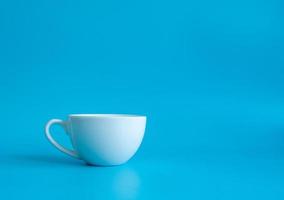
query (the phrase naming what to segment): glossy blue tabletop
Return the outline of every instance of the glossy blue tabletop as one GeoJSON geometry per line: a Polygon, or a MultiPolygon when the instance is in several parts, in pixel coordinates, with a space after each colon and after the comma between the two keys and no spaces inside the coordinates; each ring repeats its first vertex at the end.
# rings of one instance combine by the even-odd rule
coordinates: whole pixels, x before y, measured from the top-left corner
{"type": "Polygon", "coordinates": [[[172,157],[139,159],[139,155],[128,163],[124,165],[115,167],[91,167],[83,164],[83,163],[61,155],[43,153],[30,151],[32,152],[12,154],[1,159],[5,163],[1,163],[1,196],[6,199],[109,199],[225,199],[284,199],[283,184],[284,173],[283,170],[284,163],[283,158],[278,158],[267,156],[225,154],[221,155],[210,155],[202,153],[197,154],[186,157],[172,157]]]}
{"type": "MultiPolygon", "coordinates": [[[[39,120],[33,119],[39,124],[35,126],[24,116],[10,121],[11,117],[7,116],[6,123],[2,127],[10,127],[11,131],[7,131],[1,146],[1,157],[0,173],[1,197],[7,199],[53,199],[57,198],[70,199],[284,199],[284,188],[284,160],[283,129],[281,111],[266,111],[265,116],[261,116],[263,109],[253,115],[247,113],[239,119],[237,109],[232,109],[233,113],[224,112],[226,116],[216,114],[207,121],[203,120],[213,113],[215,109],[207,109],[199,122],[196,110],[192,108],[191,113],[185,116],[180,116],[180,125],[184,128],[178,129],[177,124],[171,125],[170,120],[154,118],[155,114],[148,118],[148,125],[142,146],[135,156],[126,164],[113,167],[103,167],[89,166],[82,162],[61,153],[51,146],[44,136],[43,129],[39,120]],[[12,126],[16,120],[26,128],[12,126]],[[168,127],[162,134],[157,132],[161,127],[168,127]],[[193,114],[196,118],[183,125],[193,114]],[[30,125],[22,124],[21,120],[30,125]],[[176,145],[178,139],[180,146],[176,145]],[[160,121],[159,125],[154,121],[160,121]],[[158,134],[160,134],[158,138],[154,139],[158,134]]],[[[56,138],[68,146],[68,139],[62,130],[54,128],[53,132],[56,138]]],[[[26,115],[32,117],[31,113],[26,115]]]]}

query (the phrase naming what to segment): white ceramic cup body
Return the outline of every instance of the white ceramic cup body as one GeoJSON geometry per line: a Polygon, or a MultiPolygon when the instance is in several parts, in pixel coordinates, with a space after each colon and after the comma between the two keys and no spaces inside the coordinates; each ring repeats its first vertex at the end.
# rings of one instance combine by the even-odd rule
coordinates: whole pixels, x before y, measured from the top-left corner
{"type": "Polygon", "coordinates": [[[142,141],[144,135],[146,124],[146,116],[111,114],[73,114],[69,116],[67,121],[64,121],[66,130],[71,139],[74,150],[68,155],[73,154],[80,159],[84,160],[87,163],[93,165],[100,165],[105,166],[122,164],[128,161],[137,151],[142,141]]]}

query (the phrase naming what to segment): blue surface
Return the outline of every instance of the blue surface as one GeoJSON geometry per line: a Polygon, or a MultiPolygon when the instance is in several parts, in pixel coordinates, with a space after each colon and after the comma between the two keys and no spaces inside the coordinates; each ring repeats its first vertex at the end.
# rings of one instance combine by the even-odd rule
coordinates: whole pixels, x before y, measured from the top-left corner
{"type": "MultiPolygon", "coordinates": [[[[283,1],[278,0],[264,1],[245,0],[235,1],[210,0],[192,1],[181,0],[173,1],[150,0],[140,1],[92,1],[88,0],[76,1],[53,0],[31,1],[10,0],[0,2],[0,121],[1,126],[0,165],[0,199],[181,199],[284,199],[284,175],[284,28],[283,1]],[[117,113],[144,114],[148,116],[146,135],[140,150],[135,157],[123,166],[106,168],[90,167],[59,152],[48,143],[44,136],[43,127],[50,118],[65,119],[68,113],[117,113]]],[[[69,142],[61,129],[54,127],[55,137],[67,146],[69,142]]]]}

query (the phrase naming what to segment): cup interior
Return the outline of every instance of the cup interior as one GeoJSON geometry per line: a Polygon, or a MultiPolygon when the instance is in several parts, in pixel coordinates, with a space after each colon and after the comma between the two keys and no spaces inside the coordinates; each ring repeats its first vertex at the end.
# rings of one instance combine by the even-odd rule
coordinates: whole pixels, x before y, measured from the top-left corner
{"type": "Polygon", "coordinates": [[[106,118],[125,118],[132,117],[130,118],[137,117],[146,117],[141,115],[124,114],[71,114],[68,116],[73,117],[91,117],[106,118]]]}

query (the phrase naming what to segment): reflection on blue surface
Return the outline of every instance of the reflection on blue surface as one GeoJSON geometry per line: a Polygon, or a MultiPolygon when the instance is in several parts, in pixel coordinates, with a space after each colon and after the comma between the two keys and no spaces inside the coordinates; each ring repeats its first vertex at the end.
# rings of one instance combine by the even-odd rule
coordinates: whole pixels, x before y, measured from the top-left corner
{"type": "Polygon", "coordinates": [[[138,173],[132,168],[124,168],[115,174],[113,182],[113,189],[115,194],[121,199],[136,199],[139,197],[140,187],[140,178],[138,173]]]}

